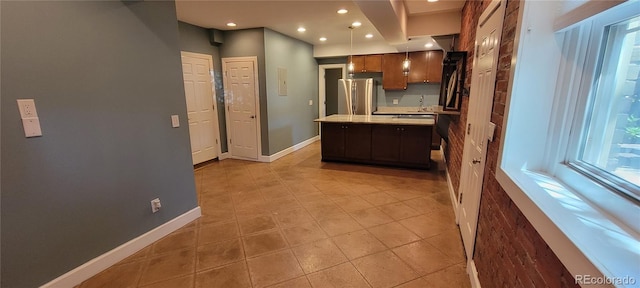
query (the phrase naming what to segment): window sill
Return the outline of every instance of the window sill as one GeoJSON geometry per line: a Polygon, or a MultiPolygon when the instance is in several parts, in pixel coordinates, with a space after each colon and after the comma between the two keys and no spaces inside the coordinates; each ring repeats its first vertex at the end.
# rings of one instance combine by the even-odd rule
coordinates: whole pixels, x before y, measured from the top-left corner
{"type": "MultiPolygon", "coordinates": [[[[589,275],[593,277],[603,277],[622,280],[627,279],[627,283],[615,286],[622,287],[639,287],[640,283],[640,249],[638,232],[619,223],[617,219],[603,212],[554,178],[548,176],[538,172],[526,171],[517,168],[504,170],[501,166],[496,173],[497,180],[518,207],[573,276],[582,275],[589,275]]],[[[632,206],[636,209],[630,212],[640,216],[640,209],[636,206],[632,206]]]]}

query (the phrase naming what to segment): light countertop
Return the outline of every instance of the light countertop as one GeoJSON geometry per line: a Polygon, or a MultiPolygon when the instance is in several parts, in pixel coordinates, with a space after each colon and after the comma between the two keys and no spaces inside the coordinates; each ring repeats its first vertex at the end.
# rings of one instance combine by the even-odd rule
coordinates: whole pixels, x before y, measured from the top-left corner
{"type": "Polygon", "coordinates": [[[442,106],[434,106],[419,108],[421,107],[388,107],[380,106],[377,110],[372,113],[375,115],[421,115],[425,114],[460,115],[460,111],[446,111],[442,110],[442,106]]]}
{"type": "Polygon", "coordinates": [[[372,124],[379,124],[402,125],[412,125],[431,126],[435,125],[435,119],[410,119],[398,118],[394,116],[380,115],[342,115],[338,114],[320,118],[313,121],[317,122],[338,123],[349,123],[372,124]]]}

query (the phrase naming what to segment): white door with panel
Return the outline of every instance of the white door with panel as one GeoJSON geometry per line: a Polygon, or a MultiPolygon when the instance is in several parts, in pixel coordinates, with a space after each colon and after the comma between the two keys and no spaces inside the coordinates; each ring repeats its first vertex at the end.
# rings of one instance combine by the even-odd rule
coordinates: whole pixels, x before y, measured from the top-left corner
{"type": "Polygon", "coordinates": [[[225,90],[225,98],[227,117],[229,151],[232,157],[253,160],[257,160],[259,153],[259,131],[258,126],[259,120],[258,109],[257,74],[256,76],[257,63],[254,59],[238,58],[224,58],[223,62],[225,90]]]}
{"type": "Polygon", "coordinates": [[[463,162],[461,174],[459,223],[467,258],[472,259],[477,227],[479,208],[485,167],[488,142],[487,132],[491,117],[499,51],[500,47],[501,33],[504,14],[504,3],[498,0],[492,2],[482,15],[477,28],[475,46],[468,117],[466,134],[464,143],[463,162]]]}
{"type": "Polygon", "coordinates": [[[213,77],[212,72],[213,70],[211,56],[207,55],[184,52],[182,52],[182,65],[187,111],[189,129],[193,164],[201,163],[218,157],[219,153],[219,130],[217,112],[215,105],[215,91],[212,84],[213,77]]]}

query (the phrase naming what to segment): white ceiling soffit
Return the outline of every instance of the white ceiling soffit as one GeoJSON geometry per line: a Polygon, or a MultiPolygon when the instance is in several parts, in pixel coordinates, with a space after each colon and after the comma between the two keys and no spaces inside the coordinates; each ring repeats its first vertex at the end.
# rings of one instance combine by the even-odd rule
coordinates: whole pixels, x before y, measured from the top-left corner
{"type": "Polygon", "coordinates": [[[373,24],[388,43],[393,46],[399,46],[411,39],[428,36],[457,34],[460,33],[461,23],[461,10],[465,2],[464,0],[440,0],[436,2],[428,2],[424,0],[354,0],[360,9],[369,20],[373,24]]]}
{"type": "Polygon", "coordinates": [[[362,0],[354,0],[362,12],[377,29],[385,40],[390,44],[393,45],[406,42],[408,37],[407,36],[406,26],[407,22],[407,11],[403,0],[384,0],[380,1],[362,0]]]}

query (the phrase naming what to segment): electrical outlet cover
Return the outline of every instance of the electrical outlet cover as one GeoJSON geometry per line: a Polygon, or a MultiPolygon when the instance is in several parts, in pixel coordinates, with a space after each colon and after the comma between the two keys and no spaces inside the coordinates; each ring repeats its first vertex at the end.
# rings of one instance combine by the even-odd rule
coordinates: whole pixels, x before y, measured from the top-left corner
{"type": "Polygon", "coordinates": [[[27,138],[32,137],[42,136],[42,133],[40,125],[39,120],[38,118],[30,118],[26,119],[22,119],[24,131],[27,138]]]}
{"type": "Polygon", "coordinates": [[[17,99],[17,102],[21,117],[21,119],[33,118],[37,118],[38,117],[35,105],[34,99],[17,99]]]}

